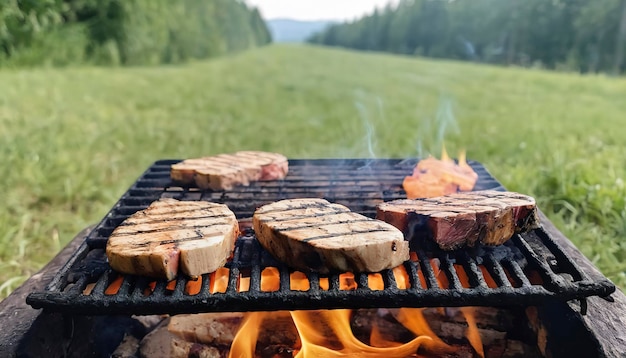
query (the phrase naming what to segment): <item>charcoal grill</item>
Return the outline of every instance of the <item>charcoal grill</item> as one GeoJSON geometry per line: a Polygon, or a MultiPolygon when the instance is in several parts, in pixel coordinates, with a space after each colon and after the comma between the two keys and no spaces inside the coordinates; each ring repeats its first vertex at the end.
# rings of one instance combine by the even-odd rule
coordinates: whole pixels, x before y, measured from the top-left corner
{"type": "MultiPolygon", "coordinates": [[[[179,313],[391,307],[482,306],[540,305],[549,301],[580,300],[583,313],[586,307],[585,298],[591,296],[608,297],[616,288],[608,279],[590,279],[542,228],[514,237],[503,245],[445,252],[425,242],[411,249],[411,259],[400,268],[408,279],[408,287],[399,287],[397,271],[386,270],[376,274],[359,274],[339,273],[327,275],[303,274],[310,287],[304,291],[293,288],[289,284],[295,273],[273,258],[261,248],[251,230],[245,230],[237,241],[233,258],[226,265],[227,287],[216,292],[210,289],[216,274],[204,274],[197,283],[200,292],[191,292],[189,278],[181,277],[171,282],[115,273],[108,265],[104,251],[107,239],[117,225],[136,211],[144,209],[159,198],[168,197],[183,200],[203,200],[227,204],[240,220],[249,218],[258,206],[283,199],[317,197],[341,204],[367,216],[374,217],[376,205],[385,201],[406,198],[401,186],[403,178],[411,172],[418,160],[386,159],[319,159],[289,161],[290,172],[284,180],[252,183],[249,187],[237,187],[229,191],[202,191],[193,187],[182,187],[170,181],[169,167],[180,160],[160,160],[151,165],[121,198],[104,218],[85,238],[84,242],[43,291],[30,293],[26,302],[33,307],[51,311],[91,315],[118,314],[175,314],[179,313]],[[280,283],[277,290],[262,290],[262,271],[273,267],[279,273],[280,283]],[[369,282],[376,278],[382,279],[384,287],[371,288],[369,282]],[[351,281],[355,284],[344,288],[341,282],[351,281]],[[113,281],[120,283],[119,288],[111,291],[113,281]],[[250,283],[242,288],[243,280],[250,283]]],[[[469,161],[479,177],[475,190],[506,190],[479,162],[469,161]]]]}

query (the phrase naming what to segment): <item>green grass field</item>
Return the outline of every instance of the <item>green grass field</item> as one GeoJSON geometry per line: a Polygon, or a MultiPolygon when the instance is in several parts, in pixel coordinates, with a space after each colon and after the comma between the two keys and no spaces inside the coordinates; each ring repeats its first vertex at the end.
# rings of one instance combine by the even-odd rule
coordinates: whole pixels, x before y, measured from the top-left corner
{"type": "Polygon", "coordinates": [[[626,217],[624,181],[626,177],[626,79],[610,78],[429,60],[301,46],[271,46],[230,57],[179,66],[135,68],[87,68],[19,70],[0,70],[0,133],[2,206],[0,210],[0,299],[48,261],[82,228],[98,222],[129,186],[153,161],[164,158],[187,158],[243,149],[273,150],[294,158],[333,157],[412,157],[429,153],[439,156],[442,138],[451,154],[466,148],[469,158],[482,162],[509,189],[535,196],[543,210],[603,272],[622,287],[626,287],[626,217]]]}

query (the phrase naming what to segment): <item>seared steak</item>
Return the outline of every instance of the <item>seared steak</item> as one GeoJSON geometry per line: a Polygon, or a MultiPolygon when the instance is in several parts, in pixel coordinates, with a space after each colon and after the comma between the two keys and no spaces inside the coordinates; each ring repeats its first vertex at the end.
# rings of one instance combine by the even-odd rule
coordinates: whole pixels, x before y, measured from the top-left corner
{"type": "Polygon", "coordinates": [[[200,189],[223,190],[229,190],[238,185],[248,186],[251,181],[268,180],[276,180],[284,178],[288,171],[288,161],[286,157],[280,154],[255,151],[244,151],[233,154],[223,154],[207,157],[185,160],[179,163],[172,165],[170,174],[173,181],[188,185],[195,183],[200,189]]]}
{"type": "Polygon", "coordinates": [[[239,232],[236,217],[225,205],[201,201],[180,201],[173,199],[162,199],[151,204],[147,209],[136,212],[118,226],[108,239],[106,251],[110,266],[115,270],[123,273],[170,279],[175,278],[179,270],[186,275],[193,277],[214,271],[224,265],[234,248],[234,244],[239,232]]]}
{"type": "Polygon", "coordinates": [[[458,193],[433,198],[397,200],[381,204],[377,207],[377,218],[391,224],[404,232],[409,239],[426,237],[436,242],[442,249],[450,250],[465,246],[473,246],[478,242],[487,245],[498,245],[504,243],[515,233],[524,232],[539,227],[539,221],[535,201],[532,197],[512,192],[488,191],[475,191],[477,192],[458,193]]]}
{"type": "Polygon", "coordinates": [[[292,199],[277,202],[263,206],[256,210],[253,219],[254,230],[261,245],[277,259],[298,270],[328,273],[332,271],[375,272],[395,267],[409,259],[409,247],[401,232],[389,224],[352,212],[347,207],[337,204],[332,204],[323,199],[292,199]]]}
{"type": "Polygon", "coordinates": [[[261,170],[261,172],[257,180],[264,181],[284,179],[288,172],[288,159],[281,154],[275,153],[256,151],[241,151],[234,154],[241,160],[246,160],[251,164],[259,166],[261,170]]]}

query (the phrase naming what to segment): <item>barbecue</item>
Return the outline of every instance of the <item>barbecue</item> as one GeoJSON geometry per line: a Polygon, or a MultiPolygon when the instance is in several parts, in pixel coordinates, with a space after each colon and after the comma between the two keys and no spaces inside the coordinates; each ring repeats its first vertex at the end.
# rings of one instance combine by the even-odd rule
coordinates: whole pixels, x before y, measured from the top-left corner
{"type": "MultiPolygon", "coordinates": [[[[311,289],[307,292],[289,289],[293,272],[262,249],[252,231],[247,231],[237,242],[233,258],[223,270],[200,276],[196,282],[180,276],[176,281],[152,280],[140,276],[124,275],[111,270],[103,256],[103,250],[110,235],[128,216],[162,198],[185,200],[203,200],[225,204],[240,218],[250,217],[258,207],[278,200],[317,197],[343,205],[366,216],[375,217],[377,204],[406,197],[399,185],[403,176],[415,163],[397,160],[294,160],[290,162],[290,173],[284,180],[251,184],[226,191],[201,191],[194,187],[181,187],[171,182],[168,169],[177,161],[159,161],[149,168],[86,239],[74,256],[45,291],[31,294],[27,302],[36,308],[84,314],[142,314],[247,311],[391,307],[527,305],[540,304],[548,300],[568,301],[593,295],[606,296],[616,288],[608,281],[590,281],[571,261],[546,233],[539,228],[526,235],[516,235],[508,242],[493,249],[480,246],[474,251],[443,252],[434,247],[419,247],[411,252],[412,259],[405,262],[399,271],[385,270],[381,273],[385,289],[374,291],[369,288],[370,275],[364,273],[353,275],[358,287],[349,290],[341,289],[339,283],[348,273],[325,276],[312,272],[305,275],[311,289]],[[261,290],[262,272],[269,268],[278,269],[281,289],[275,293],[261,290]],[[463,287],[459,278],[459,269],[470,277],[471,287],[463,287]],[[228,283],[224,293],[215,291],[215,283],[226,278],[228,283]],[[190,294],[188,288],[192,284],[200,287],[198,294],[190,294]],[[441,287],[436,276],[445,276],[448,285],[441,287]],[[407,282],[406,287],[399,288],[398,280],[407,282]],[[112,284],[121,282],[120,288],[111,288],[112,284]],[[328,282],[328,289],[323,288],[320,282],[328,282]]],[[[480,177],[476,189],[504,190],[479,163],[471,163],[480,177]]]]}
{"type": "MultiPolygon", "coordinates": [[[[227,205],[242,223],[248,222],[258,207],[286,199],[321,198],[342,205],[359,214],[374,219],[378,204],[406,198],[401,181],[416,166],[416,160],[388,159],[314,159],[289,161],[289,173],[284,179],[264,182],[252,182],[247,186],[236,186],[226,191],[208,191],[172,182],[169,168],[180,160],[160,160],[148,168],[95,228],[85,233],[84,238],[46,287],[29,293],[26,301],[34,308],[43,308],[50,316],[57,312],[72,319],[73,324],[84,324],[117,316],[214,312],[234,313],[305,310],[299,316],[306,316],[306,311],[343,308],[363,309],[355,312],[361,323],[367,316],[378,321],[387,312],[397,318],[396,308],[405,312],[421,312],[430,317],[438,316],[427,307],[457,307],[462,311],[479,306],[479,312],[488,312],[496,307],[525,312],[538,320],[529,319],[538,332],[546,329],[541,318],[558,307],[575,306],[579,314],[586,314],[589,300],[594,308],[597,296],[609,299],[616,288],[609,280],[579,266],[579,256],[572,256],[575,251],[554,239],[544,225],[523,233],[517,233],[502,245],[492,247],[483,245],[451,251],[442,250],[434,243],[410,247],[410,258],[397,267],[376,272],[341,272],[325,273],[297,271],[278,261],[260,246],[253,230],[245,228],[237,241],[233,256],[224,267],[194,279],[181,274],[173,281],[119,273],[111,268],[106,261],[105,249],[109,237],[124,220],[161,199],[214,202],[227,205]]],[[[480,163],[471,161],[467,164],[478,174],[475,190],[506,191],[480,163]]],[[[445,318],[436,330],[455,337],[461,326],[445,318]]],[[[588,337],[579,341],[593,348],[588,337]]],[[[354,323],[358,333],[362,325],[354,323]]]]}

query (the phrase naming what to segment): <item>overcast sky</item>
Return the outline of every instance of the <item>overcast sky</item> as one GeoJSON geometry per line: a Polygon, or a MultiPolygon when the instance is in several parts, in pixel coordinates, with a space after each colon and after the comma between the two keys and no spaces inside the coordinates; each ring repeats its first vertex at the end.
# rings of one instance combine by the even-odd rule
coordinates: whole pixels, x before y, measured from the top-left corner
{"type": "Polygon", "coordinates": [[[382,7],[390,2],[397,2],[397,0],[244,0],[249,4],[259,8],[263,16],[266,20],[280,18],[288,18],[302,20],[345,20],[354,19],[362,16],[363,14],[372,12],[377,7],[382,7]]]}

